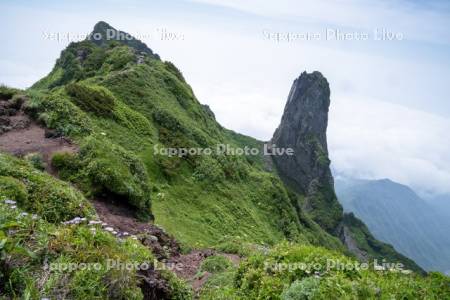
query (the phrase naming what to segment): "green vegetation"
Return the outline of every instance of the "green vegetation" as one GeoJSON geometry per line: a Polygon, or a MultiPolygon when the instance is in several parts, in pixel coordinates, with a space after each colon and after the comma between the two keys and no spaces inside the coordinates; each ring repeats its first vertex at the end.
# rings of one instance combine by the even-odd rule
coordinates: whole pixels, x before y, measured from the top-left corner
{"type": "Polygon", "coordinates": [[[311,207],[310,214],[313,220],[319,224],[323,228],[330,233],[334,231],[337,227],[339,223],[342,219],[342,212],[343,212],[341,204],[337,200],[335,193],[332,187],[328,186],[319,186],[314,194],[307,199],[308,202],[311,207]]]}
{"type": "Polygon", "coordinates": [[[55,154],[52,160],[52,165],[61,171],[61,176],[67,180],[72,181],[88,195],[96,195],[122,201],[136,208],[139,217],[145,219],[152,218],[151,211],[150,189],[148,176],[145,168],[141,161],[134,155],[120,146],[112,143],[106,138],[100,135],[86,137],[82,144],[78,155],[74,155],[65,153],[55,154]]]}
{"type": "Polygon", "coordinates": [[[66,91],[72,98],[75,103],[83,110],[87,112],[91,112],[97,115],[102,116],[107,116],[113,113],[114,108],[114,104],[115,100],[113,95],[106,89],[102,87],[89,86],[81,84],[76,83],[72,83],[65,86],[66,91]]]}
{"type": "Polygon", "coordinates": [[[288,288],[283,290],[281,297],[284,300],[298,300],[302,299],[306,300],[309,299],[313,299],[318,294],[320,283],[320,279],[316,277],[308,277],[301,280],[297,280],[292,283],[288,288]]]}
{"type": "Polygon", "coordinates": [[[108,56],[107,57],[103,66],[103,70],[101,71],[105,71],[107,72],[112,71],[119,70],[123,68],[129,63],[133,62],[135,59],[134,53],[133,52],[129,47],[125,46],[118,46],[111,49],[108,56]]]}
{"type": "Polygon", "coordinates": [[[93,123],[86,113],[74,104],[62,89],[54,89],[51,93],[47,91],[41,91],[31,90],[27,92],[29,99],[25,104],[25,111],[35,119],[42,123],[47,127],[56,130],[60,133],[70,136],[77,136],[89,134],[94,127],[93,123]]]}
{"type": "Polygon", "coordinates": [[[222,272],[232,267],[232,262],[227,258],[221,255],[213,255],[215,256],[210,256],[205,259],[200,267],[200,271],[213,273],[222,272]]]}
{"type": "Polygon", "coordinates": [[[27,154],[24,158],[30,162],[35,168],[41,170],[41,171],[45,169],[46,165],[43,159],[42,154],[38,153],[29,153],[31,154],[27,154]]]}
{"type": "Polygon", "coordinates": [[[401,261],[407,268],[415,271],[421,274],[423,271],[414,261],[404,256],[396,251],[391,245],[381,242],[374,238],[370,232],[367,227],[362,221],[355,217],[353,213],[344,214],[343,223],[349,230],[353,238],[357,244],[359,249],[369,254],[370,257],[376,259],[380,260],[385,259],[389,261],[401,261]]]}
{"type": "Polygon", "coordinates": [[[167,70],[176,76],[180,81],[185,82],[185,80],[181,72],[172,62],[166,61],[165,60],[164,64],[167,70]]]}
{"type": "Polygon", "coordinates": [[[381,299],[443,299],[449,296],[450,290],[450,279],[438,273],[432,273],[425,277],[400,269],[379,271],[372,265],[363,265],[355,260],[345,256],[340,253],[322,248],[288,243],[281,243],[266,253],[262,251],[256,251],[240,264],[237,269],[224,271],[210,278],[201,295],[201,299],[381,299]]]}
{"type": "Polygon", "coordinates": [[[0,100],[6,100],[11,99],[14,95],[18,93],[20,91],[17,89],[11,88],[5,85],[1,84],[0,85],[0,100]]]}
{"type": "MultiPolygon", "coordinates": [[[[153,265],[153,255],[147,248],[131,238],[120,240],[96,226],[78,225],[56,225],[48,223],[42,219],[23,214],[19,210],[5,204],[1,200],[0,205],[0,249],[1,253],[0,262],[0,297],[5,293],[15,299],[39,299],[43,298],[62,299],[143,299],[143,295],[140,287],[142,283],[134,268],[124,268],[125,264],[153,265]],[[122,267],[109,267],[113,265],[122,267]]],[[[169,271],[161,273],[170,283],[170,293],[174,299],[190,299],[190,290],[169,271]]]]}
{"type": "MultiPolygon", "coordinates": [[[[243,262],[236,268],[224,256],[213,256],[202,262],[201,271],[213,273],[201,293],[201,299],[261,299],[400,298],[407,299],[431,295],[429,299],[440,299],[448,293],[448,280],[437,273],[423,278],[416,274],[366,271],[304,270],[274,272],[267,270],[266,263],[326,263],[329,258],[351,263],[357,262],[345,254],[345,247],[334,234],[342,215],[333,190],[319,187],[314,197],[309,199],[286,186],[274,171],[269,171],[262,155],[239,156],[221,152],[200,156],[189,154],[171,157],[155,152],[155,148],[215,148],[221,144],[233,148],[246,146],[261,149],[264,143],[222,128],[216,121],[213,114],[200,104],[179,70],[171,63],[162,61],[147,48],[134,40],[128,44],[102,41],[98,43],[87,41],[71,44],[63,51],[52,72],[26,92],[25,111],[41,124],[71,138],[79,148],[78,153],[56,153],[50,163],[58,172],[59,180],[43,172],[42,160],[32,155],[25,161],[0,153],[0,230],[2,291],[14,298],[36,299],[40,297],[84,299],[142,299],[138,273],[127,270],[112,270],[105,267],[107,259],[138,262],[152,262],[153,256],[148,249],[133,239],[120,240],[96,227],[64,225],[59,224],[75,217],[95,218],[95,212],[88,199],[94,197],[120,202],[133,209],[141,220],[154,220],[180,241],[184,249],[212,247],[218,250],[243,256],[243,262]],[[48,271],[42,268],[44,263],[99,263],[99,270],[48,271]],[[6,199],[16,200],[18,208],[41,217],[37,219],[5,204],[6,199]],[[307,211],[302,208],[307,201],[312,208],[307,211]]],[[[364,227],[347,222],[360,246],[374,257],[386,257],[396,262],[406,260],[371,237],[364,227]],[[364,248],[364,243],[370,243],[369,248],[364,248]]],[[[170,272],[161,272],[171,288],[171,298],[186,299],[191,298],[191,291],[170,272]]],[[[321,149],[316,149],[317,164],[329,164],[329,160],[321,149]]],[[[8,88],[0,87],[0,96],[10,93],[8,88]]],[[[97,30],[105,30],[107,23],[99,23],[97,30]]]]}
{"type": "Polygon", "coordinates": [[[205,156],[168,157],[154,153],[154,146],[179,148],[200,147],[210,147],[215,150],[218,144],[227,144],[231,147],[251,147],[262,148],[261,142],[222,128],[208,112],[198,102],[179,71],[170,63],[147,56],[140,65],[136,63],[137,59],[126,59],[119,69],[112,65],[119,54],[126,56],[133,52],[126,52],[124,47],[116,44],[100,47],[88,42],[73,43],[65,50],[49,77],[36,84],[29,92],[29,110],[48,126],[74,138],[80,146],[79,154],[74,156],[54,156],[52,165],[58,170],[61,178],[72,182],[88,197],[94,195],[111,198],[130,204],[144,218],[151,218],[151,212],[156,216],[156,221],[188,247],[217,246],[224,238],[239,239],[250,243],[272,244],[287,238],[293,240],[322,245],[332,248],[343,248],[338,240],[320,229],[308,216],[298,211],[298,195],[291,196],[277,176],[265,171],[262,156],[238,156],[221,153],[205,156]],[[63,82],[52,78],[57,69],[64,65],[75,66],[81,75],[72,78],[72,83],[59,87],[63,82]],[[91,69],[92,64],[101,65],[94,74],[91,69]],[[55,87],[49,91],[46,87],[55,87]]]}
{"type": "Polygon", "coordinates": [[[0,185],[2,188],[0,191],[0,200],[11,199],[17,202],[18,206],[28,212],[37,214],[47,221],[55,223],[68,220],[77,217],[91,217],[95,215],[95,212],[91,205],[82,194],[67,183],[56,179],[50,175],[34,168],[30,163],[0,153],[0,185]]]}
{"type": "Polygon", "coordinates": [[[26,187],[21,181],[16,179],[12,177],[1,176],[0,179],[0,186],[1,190],[0,195],[2,199],[3,200],[12,199],[16,199],[12,201],[16,201],[20,203],[24,203],[28,200],[28,195],[26,187]]]}

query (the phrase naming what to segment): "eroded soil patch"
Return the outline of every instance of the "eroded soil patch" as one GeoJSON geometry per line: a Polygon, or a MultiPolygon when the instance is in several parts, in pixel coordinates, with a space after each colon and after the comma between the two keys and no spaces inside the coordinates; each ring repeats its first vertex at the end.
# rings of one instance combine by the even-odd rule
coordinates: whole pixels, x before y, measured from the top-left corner
{"type": "Polygon", "coordinates": [[[54,131],[46,129],[37,123],[24,113],[23,108],[24,99],[20,101],[6,100],[0,100],[0,150],[20,157],[30,153],[40,153],[46,165],[46,170],[50,173],[55,173],[51,166],[51,158],[54,153],[59,152],[78,152],[78,147],[72,143],[69,139],[62,136],[58,136],[54,131]]]}
{"type": "Polygon", "coordinates": [[[101,221],[105,222],[110,226],[119,231],[128,233],[137,236],[142,243],[152,249],[152,251],[158,259],[168,259],[169,257],[179,255],[180,251],[180,247],[177,241],[165,232],[162,228],[147,222],[141,222],[135,218],[134,213],[130,208],[118,202],[114,202],[110,199],[101,199],[97,198],[92,201],[101,221]]]}

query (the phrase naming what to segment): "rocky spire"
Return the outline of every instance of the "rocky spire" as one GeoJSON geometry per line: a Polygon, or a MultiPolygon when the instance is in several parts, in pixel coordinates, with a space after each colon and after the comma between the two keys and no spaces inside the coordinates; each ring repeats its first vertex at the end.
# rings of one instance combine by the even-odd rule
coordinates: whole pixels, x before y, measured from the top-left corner
{"type": "Polygon", "coordinates": [[[271,141],[278,148],[291,148],[295,151],[293,156],[283,155],[272,157],[282,179],[290,186],[300,193],[306,196],[302,207],[311,213],[314,219],[329,232],[333,232],[342,217],[342,209],[335,196],[333,180],[329,165],[326,131],[328,123],[328,114],[330,102],[330,90],[326,78],[318,71],[309,74],[304,72],[293,82],[280,124],[275,132],[271,141]]]}
{"type": "Polygon", "coordinates": [[[94,27],[94,28],[88,39],[98,45],[103,46],[110,42],[115,41],[133,48],[139,53],[144,53],[153,57],[159,59],[159,56],[155,53],[144,43],[125,32],[116,29],[111,26],[107,23],[103,21],[99,21],[94,27]]]}

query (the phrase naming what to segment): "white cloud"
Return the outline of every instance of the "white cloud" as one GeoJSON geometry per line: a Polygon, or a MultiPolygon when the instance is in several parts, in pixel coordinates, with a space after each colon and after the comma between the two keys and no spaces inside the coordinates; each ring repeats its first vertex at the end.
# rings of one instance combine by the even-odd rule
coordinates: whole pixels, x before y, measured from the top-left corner
{"type": "Polygon", "coordinates": [[[198,2],[227,7],[254,14],[279,18],[284,18],[288,17],[299,18],[307,22],[317,22],[323,24],[337,24],[341,26],[371,30],[375,28],[387,27],[403,33],[409,39],[428,41],[449,44],[450,40],[448,33],[450,22],[448,15],[450,6],[446,2],[438,1],[430,1],[426,4],[420,4],[402,0],[398,1],[339,0],[335,1],[317,0],[313,1],[301,0],[281,0],[275,1],[251,0],[244,1],[238,0],[192,0],[198,2]]]}
{"type": "Polygon", "coordinates": [[[386,178],[408,185],[423,193],[450,193],[450,140],[448,136],[450,129],[450,120],[416,110],[389,103],[336,96],[332,104],[328,134],[330,154],[334,168],[338,171],[348,176],[371,179],[386,178]]]}
{"type": "Polygon", "coordinates": [[[0,75],[0,83],[8,83],[8,85],[15,87],[21,87],[28,86],[32,84],[34,80],[33,76],[28,74],[32,74],[33,72],[32,68],[31,68],[26,65],[5,60],[0,59],[0,69],[2,71],[0,75]]]}

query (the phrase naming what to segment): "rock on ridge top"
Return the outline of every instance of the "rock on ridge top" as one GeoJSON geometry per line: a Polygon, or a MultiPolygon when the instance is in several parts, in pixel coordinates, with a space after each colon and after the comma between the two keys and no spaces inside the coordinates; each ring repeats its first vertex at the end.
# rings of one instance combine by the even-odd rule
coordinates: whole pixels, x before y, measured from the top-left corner
{"type": "Polygon", "coordinates": [[[272,158],[283,181],[305,196],[304,209],[314,211],[313,215],[316,222],[330,232],[336,227],[342,216],[342,209],[335,196],[333,179],[329,165],[326,131],[328,123],[328,114],[330,102],[330,89],[327,79],[319,72],[315,71],[311,73],[304,72],[293,82],[279,127],[276,130],[271,141],[278,148],[291,148],[295,151],[293,156],[281,155],[272,158]]]}
{"type": "Polygon", "coordinates": [[[120,43],[128,46],[134,49],[138,52],[147,54],[157,59],[160,59],[158,54],[154,53],[146,44],[127,33],[116,29],[104,21],[98,21],[95,25],[91,34],[89,38],[91,41],[99,46],[105,46],[108,42],[116,41],[120,43]]]}

